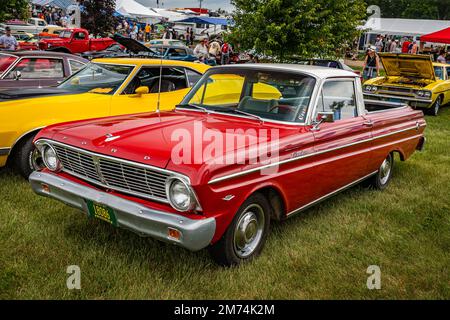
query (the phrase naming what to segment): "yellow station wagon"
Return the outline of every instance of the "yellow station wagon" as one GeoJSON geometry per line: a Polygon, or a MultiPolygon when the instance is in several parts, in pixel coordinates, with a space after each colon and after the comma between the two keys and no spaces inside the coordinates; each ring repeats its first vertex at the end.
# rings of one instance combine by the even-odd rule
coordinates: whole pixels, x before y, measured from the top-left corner
{"type": "Polygon", "coordinates": [[[36,90],[26,90],[17,93],[15,98],[13,93],[9,93],[9,100],[7,94],[0,92],[0,167],[4,166],[8,159],[14,163],[21,174],[27,178],[33,169],[33,138],[39,130],[49,125],[64,122],[126,114],[131,114],[156,111],[159,98],[161,110],[170,110],[174,108],[209,67],[203,64],[178,61],[143,59],[115,59],[100,59],[94,60],[83,69],[69,78],[55,89],[43,89],[36,94],[36,90]],[[49,95],[42,96],[46,91],[49,95]]]}
{"type": "Polygon", "coordinates": [[[425,55],[380,53],[379,56],[386,72],[386,76],[372,79],[365,82],[363,87],[365,99],[379,100],[395,102],[404,102],[415,108],[422,108],[426,110],[428,114],[437,115],[439,111],[440,107],[450,102],[450,65],[436,63],[432,63],[430,56],[425,55]]]}

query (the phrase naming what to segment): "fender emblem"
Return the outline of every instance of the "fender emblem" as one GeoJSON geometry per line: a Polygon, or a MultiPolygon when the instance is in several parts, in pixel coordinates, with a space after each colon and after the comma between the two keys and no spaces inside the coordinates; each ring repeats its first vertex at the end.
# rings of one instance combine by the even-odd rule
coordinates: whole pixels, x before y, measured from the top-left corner
{"type": "Polygon", "coordinates": [[[235,195],[227,195],[227,196],[223,198],[223,200],[228,201],[229,201],[235,198],[235,195]]]}
{"type": "Polygon", "coordinates": [[[106,134],[106,137],[105,142],[110,142],[115,140],[121,137],[119,136],[115,136],[111,134],[106,134]]]}

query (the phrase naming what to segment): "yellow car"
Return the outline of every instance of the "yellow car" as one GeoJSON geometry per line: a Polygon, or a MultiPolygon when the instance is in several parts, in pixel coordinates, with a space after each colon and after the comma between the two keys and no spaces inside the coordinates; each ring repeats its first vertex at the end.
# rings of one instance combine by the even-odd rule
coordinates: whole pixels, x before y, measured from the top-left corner
{"type": "Polygon", "coordinates": [[[33,169],[33,148],[32,141],[37,132],[48,125],[77,120],[156,111],[158,102],[161,110],[170,110],[174,108],[209,67],[203,64],[177,61],[145,59],[95,59],[83,69],[76,73],[56,88],[48,89],[41,89],[40,94],[49,94],[42,96],[36,97],[33,90],[20,90],[14,100],[5,100],[6,93],[0,92],[0,167],[5,166],[8,159],[12,160],[21,174],[27,178],[33,169]]]}
{"type": "Polygon", "coordinates": [[[365,82],[363,88],[365,99],[377,100],[406,103],[413,107],[426,109],[427,113],[431,115],[437,115],[439,111],[440,107],[450,102],[450,65],[441,64],[432,62],[430,55],[395,54],[387,53],[380,53],[379,55],[387,76],[371,79],[365,82]]]}

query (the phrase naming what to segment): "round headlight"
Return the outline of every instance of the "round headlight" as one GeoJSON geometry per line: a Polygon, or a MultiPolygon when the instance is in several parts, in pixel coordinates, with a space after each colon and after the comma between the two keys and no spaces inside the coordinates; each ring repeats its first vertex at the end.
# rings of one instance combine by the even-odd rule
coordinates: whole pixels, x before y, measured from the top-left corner
{"type": "Polygon", "coordinates": [[[54,171],[59,171],[61,168],[61,164],[53,147],[49,145],[45,145],[42,150],[42,155],[43,161],[45,165],[49,170],[54,171]]]}
{"type": "Polygon", "coordinates": [[[167,182],[166,189],[170,204],[177,210],[183,212],[191,210],[195,204],[195,199],[188,185],[182,180],[178,178],[173,178],[167,182]]]}
{"type": "Polygon", "coordinates": [[[424,92],[421,90],[417,92],[417,94],[419,97],[423,97],[424,96],[424,92]]]}
{"type": "Polygon", "coordinates": [[[371,89],[372,92],[376,92],[377,91],[377,87],[376,86],[372,86],[371,89]]]}
{"type": "Polygon", "coordinates": [[[370,92],[372,89],[372,87],[368,85],[366,86],[364,86],[364,91],[370,92]]]}
{"type": "Polygon", "coordinates": [[[424,93],[424,97],[429,98],[433,95],[432,94],[430,91],[425,91],[424,93]]]}

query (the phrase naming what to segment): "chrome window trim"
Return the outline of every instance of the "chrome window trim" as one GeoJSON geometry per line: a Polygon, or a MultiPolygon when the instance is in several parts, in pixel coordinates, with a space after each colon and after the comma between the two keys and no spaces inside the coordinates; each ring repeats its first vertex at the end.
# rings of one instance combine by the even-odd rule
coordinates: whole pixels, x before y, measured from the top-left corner
{"type": "MultiPolygon", "coordinates": [[[[242,176],[275,166],[279,166],[284,164],[293,162],[299,160],[323,154],[342,149],[356,145],[373,141],[379,139],[383,138],[400,133],[412,130],[417,130],[418,126],[416,126],[391,132],[372,138],[362,140],[351,143],[341,146],[308,154],[295,157],[274,163],[246,170],[232,174],[210,180],[207,184],[213,184],[234,178],[242,176]]],[[[408,139],[418,138],[420,136],[414,136],[408,139]]],[[[427,125],[418,125],[420,127],[424,127],[427,125]]],[[[396,143],[396,141],[391,143],[396,143]]]]}
{"type": "Polygon", "coordinates": [[[70,74],[70,76],[69,77],[73,75],[74,74],[72,68],[71,64],[70,63],[71,61],[82,64],[84,66],[77,71],[77,72],[82,70],[86,65],[88,64],[74,59],[68,58],[67,60],[69,68],[70,74]]]}
{"type": "MultiPolygon", "coordinates": [[[[191,185],[191,181],[189,177],[179,173],[153,166],[118,158],[93,152],[66,144],[53,140],[43,138],[45,139],[40,139],[35,142],[36,147],[40,150],[39,145],[45,144],[61,146],[62,147],[91,156],[95,159],[103,159],[123,164],[151,170],[170,175],[170,177],[176,177],[186,182],[197,201],[198,207],[201,208],[201,206],[197,196],[191,185]]],[[[104,188],[143,198],[169,204],[170,204],[167,193],[164,201],[164,199],[133,191],[132,191],[118,187],[113,187],[103,183],[78,174],[66,169],[63,166],[62,171],[67,173],[82,180],[104,188]]],[[[100,173],[98,177],[101,177],[100,173]]]]}
{"type": "Polygon", "coordinates": [[[20,59],[20,57],[11,53],[7,52],[1,52],[1,55],[9,56],[14,57],[17,59],[2,73],[0,79],[3,79],[6,74],[9,73],[10,68],[12,68],[20,59]]]}
{"type": "MultiPolygon", "coordinates": [[[[136,66],[135,71],[130,73],[129,78],[126,79],[122,85],[118,89],[114,95],[122,95],[124,90],[126,89],[128,85],[140,71],[143,68],[151,67],[156,68],[168,68],[183,68],[186,80],[187,82],[187,78],[186,69],[189,69],[203,76],[205,74],[198,71],[196,70],[191,67],[181,65],[163,64],[143,64],[139,66],[135,65],[136,66]]],[[[187,88],[183,89],[179,90],[191,89],[193,88],[188,86],[187,88]]],[[[174,92],[179,91],[178,89],[174,92]]],[[[129,94],[123,94],[126,95],[131,95],[129,94]]],[[[188,81],[187,84],[188,85],[188,81]]]]}
{"type": "MultiPolygon", "coordinates": [[[[64,58],[62,57],[42,56],[22,56],[13,63],[7,70],[7,72],[5,71],[2,76],[1,80],[15,80],[13,79],[5,79],[5,78],[12,70],[14,68],[18,65],[17,64],[24,59],[51,59],[62,60],[63,64],[63,74],[64,72],[64,58]]],[[[59,79],[62,77],[54,78],[56,77],[52,77],[48,78],[44,78],[41,80],[55,79],[59,79]]],[[[42,78],[28,78],[26,79],[22,79],[25,80],[39,80],[42,78]]],[[[61,78],[64,78],[64,74],[63,77],[61,78]]]]}

